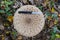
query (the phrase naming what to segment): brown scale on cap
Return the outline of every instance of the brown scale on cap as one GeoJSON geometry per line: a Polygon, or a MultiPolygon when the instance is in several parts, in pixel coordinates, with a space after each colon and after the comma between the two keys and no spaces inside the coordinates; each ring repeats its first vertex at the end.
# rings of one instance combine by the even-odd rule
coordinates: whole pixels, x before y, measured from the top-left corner
{"type": "Polygon", "coordinates": [[[26,21],[27,23],[31,23],[31,18],[27,18],[26,21]]]}

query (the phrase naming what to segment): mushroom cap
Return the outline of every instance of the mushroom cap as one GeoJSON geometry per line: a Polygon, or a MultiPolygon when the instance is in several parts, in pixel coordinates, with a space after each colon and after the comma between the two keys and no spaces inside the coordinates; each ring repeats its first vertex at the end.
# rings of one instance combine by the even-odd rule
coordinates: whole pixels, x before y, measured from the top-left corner
{"type": "Polygon", "coordinates": [[[26,5],[24,6],[23,6],[17,10],[15,14],[14,15],[14,20],[13,21],[14,27],[17,31],[19,33],[24,36],[28,37],[32,37],[35,36],[40,33],[44,26],[45,21],[43,13],[40,11],[41,10],[36,7],[31,5],[26,5]],[[20,11],[29,11],[36,12],[40,12],[40,14],[36,14],[38,13],[34,14],[21,14],[17,13],[20,11]]]}

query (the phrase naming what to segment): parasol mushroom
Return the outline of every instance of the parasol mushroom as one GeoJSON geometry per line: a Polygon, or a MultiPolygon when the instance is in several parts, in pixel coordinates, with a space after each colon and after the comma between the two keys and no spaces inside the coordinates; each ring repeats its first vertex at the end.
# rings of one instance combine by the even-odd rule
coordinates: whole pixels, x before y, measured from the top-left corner
{"type": "Polygon", "coordinates": [[[31,5],[27,5],[23,6],[17,10],[15,14],[14,13],[14,17],[13,21],[14,27],[17,31],[19,33],[24,36],[28,37],[32,37],[35,36],[41,32],[44,26],[45,21],[43,13],[36,7],[31,5]],[[40,14],[35,13],[37,14],[21,14],[23,13],[19,14],[19,11],[29,11],[36,12],[40,12],[40,14]]]}

